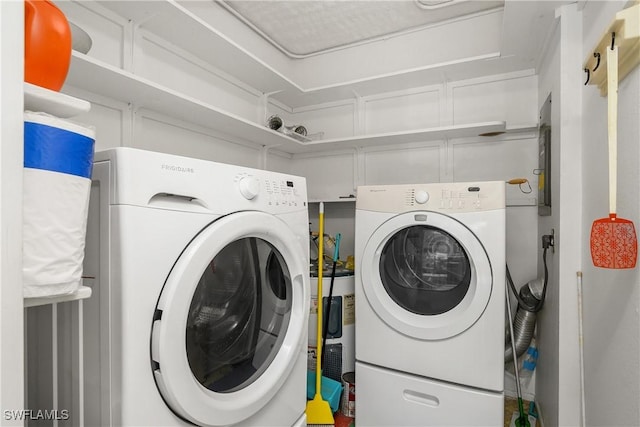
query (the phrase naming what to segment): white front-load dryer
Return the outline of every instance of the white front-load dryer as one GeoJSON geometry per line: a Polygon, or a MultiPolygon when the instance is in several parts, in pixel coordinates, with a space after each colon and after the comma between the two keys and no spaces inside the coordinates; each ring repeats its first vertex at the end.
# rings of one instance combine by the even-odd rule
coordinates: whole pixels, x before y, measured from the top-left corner
{"type": "Polygon", "coordinates": [[[356,207],[355,253],[356,261],[356,383],[360,392],[356,399],[356,413],[361,425],[384,425],[384,406],[395,404],[396,423],[411,425],[455,425],[465,421],[455,414],[462,403],[472,418],[489,412],[489,418],[475,418],[476,422],[499,423],[502,418],[505,323],[505,182],[478,182],[474,183],[444,183],[412,185],[364,186],[358,188],[356,207]],[[415,410],[424,418],[412,417],[415,408],[432,408],[415,410]],[[429,424],[428,419],[437,420],[435,424],[429,424]],[[486,409],[476,412],[474,406],[486,409]]]}
{"type": "Polygon", "coordinates": [[[199,425],[204,426],[305,426],[307,321],[309,306],[308,221],[305,179],[277,173],[133,149],[119,148],[95,154],[85,273],[96,278],[92,297],[85,304],[84,416],[86,425],[139,426],[199,425]]]}

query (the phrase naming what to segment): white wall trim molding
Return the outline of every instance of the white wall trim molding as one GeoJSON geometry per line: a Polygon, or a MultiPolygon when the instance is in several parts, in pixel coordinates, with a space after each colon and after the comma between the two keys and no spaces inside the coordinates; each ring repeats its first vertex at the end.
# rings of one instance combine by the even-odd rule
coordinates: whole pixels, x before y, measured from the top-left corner
{"type": "Polygon", "coordinates": [[[291,160],[294,156],[290,153],[284,152],[274,147],[264,147],[267,151],[267,156],[272,156],[270,155],[284,159],[291,160]]]}
{"type": "Polygon", "coordinates": [[[119,43],[120,47],[120,63],[114,65],[128,71],[132,71],[133,43],[133,24],[124,18],[94,1],[80,1],[74,0],[70,3],[79,8],[82,8],[91,13],[121,28],[121,38],[119,43]]]}
{"type": "MultiPolygon", "coordinates": [[[[99,106],[119,112],[122,126],[122,131],[117,146],[130,146],[133,138],[133,119],[133,106],[124,102],[122,102],[81,89],[71,86],[65,88],[65,93],[78,98],[86,100],[90,102],[95,112],[95,107],[99,106]]],[[[101,139],[101,135],[97,131],[96,136],[97,141],[101,139]]],[[[75,118],[76,121],[82,121],[82,118],[79,119],[75,118]]]]}
{"type": "Polygon", "coordinates": [[[507,141],[520,141],[529,140],[535,138],[537,140],[538,136],[537,132],[525,132],[523,133],[519,133],[511,134],[507,133],[500,135],[489,137],[477,136],[464,138],[460,138],[450,139],[449,142],[451,144],[476,144],[493,143],[507,141]]]}
{"type": "Polygon", "coordinates": [[[273,99],[270,95],[272,94],[264,94],[269,97],[268,98],[267,105],[271,105],[290,114],[294,113],[293,109],[287,105],[275,99],[273,99]]]}
{"type": "Polygon", "coordinates": [[[366,102],[364,98],[354,93],[355,95],[355,99],[354,124],[354,135],[363,135],[366,129],[366,102]]]}
{"type": "Polygon", "coordinates": [[[448,81],[440,86],[438,93],[439,111],[439,115],[438,120],[439,126],[452,126],[454,122],[453,117],[453,97],[452,99],[453,92],[450,87],[448,81]]]}
{"type": "Polygon", "coordinates": [[[300,153],[292,154],[293,160],[300,159],[317,158],[333,156],[344,155],[352,155],[358,148],[342,148],[344,149],[339,149],[324,151],[304,153],[300,153]]]}
{"type": "Polygon", "coordinates": [[[0,376],[0,407],[2,411],[2,425],[23,425],[23,421],[16,416],[7,418],[5,411],[19,411],[24,409],[24,320],[22,274],[22,202],[23,187],[22,183],[23,169],[23,107],[24,3],[16,1],[0,1],[0,70],[0,165],[0,238],[2,242],[0,249],[0,376]]]}
{"type": "Polygon", "coordinates": [[[357,103],[357,98],[353,97],[355,98],[350,99],[340,100],[306,106],[293,108],[292,110],[293,114],[320,110],[346,106],[352,106],[354,111],[357,103]]]}
{"type": "MultiPolygon", "coordinates": [[[[553,22],[551,27],[547,33],[543,42],[541,46],[541,51],[543,54],[539,56],[538,60],[535,65],[536,65],[536,70],[540,70],[543,63],[547,60],[546,55],[550,52],[550,48],[555,36],[555,33],[559,30],[560,21],[556,13],[556,18],[553,22]]],[[[583,9],[578,5],[578,11],[583,9]]]]}
{"type": "Polygon", "coordinates": [[[361,150],[364,154],[369,153],[391,151],[395,151],[416,149],[434,147],[443,147],[447,144],[445,140],[433,140],[435,141],[418,142],[402,144],[390,145],[379,146],[371,147],[363,147],[361,150]]]}
{"type": "Polygon", "coordinates": [[[401,97],[409,95],[413,95],[423,93],[435,92],[439,92],[442,88],[443,84],[439,84],[433,85],[412,88],[402,90],[379,93],[379,94],[363,96],[362,98],[367,102],[371,102],[384,99],[401,97]]]}
{"type": "Polygon", "coordinates": [[[480,77],[469,79],[454,81],[449,82],[448,85],[455,89],[456,88],[476,85],[495,82],[502,81],[518,79],[537,75],[534,69],[529,69],[514,72],[480,77]]]}
{"type": "Polygon", "coordinates": [[[558,277],[559,295],[558,305],[562,308],[562,313],[559,317],[558,388],[558,425],[578,425],[580,421],[580,383],[579,363],[578,320],[577,301],[575,287],[567,285],[576,283],[576,272],[582,270],[582,259],[581,250],[584,246],[582,228],[582,216],[583,196],[581,162],[574,159],[582,159],[582,110],[583,70],[575,64],[581,64],[583,31],[582,24],[582,12],[578,11],[577,5],[574,3],[563,6],[557,10],[561,20],[560,27],[560,96],[554,99],[554,104],[560,107],[560,160],[562,168],[558,177],[560,189],[558,209],[559,229],[555,239],[557,261],[556,265],[558,277]]]}

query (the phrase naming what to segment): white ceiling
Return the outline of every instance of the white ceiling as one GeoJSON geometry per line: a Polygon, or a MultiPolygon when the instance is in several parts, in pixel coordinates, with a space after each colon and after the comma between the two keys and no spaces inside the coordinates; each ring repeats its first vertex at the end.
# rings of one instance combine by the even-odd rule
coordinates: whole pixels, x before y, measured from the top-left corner
{"type": "MultiPolygon", "coordinates": [[[[535,73],[541,65],[545,49],[550,43],[557,23],[555,12],[557,8],[574,0],[455,0],[430,10],[423,7],[441,0],[212,0],[236,19],[223,21],[224,14],[215,14],[227,38],[262,64],[285,83],[271,90],[271,98],[293,108],[359,96],[365,96],[486,76],[516,72],[535,73]]],[[[195,7],[207,2],[195,1],[182,3],[195,7]]]]}
{"type": "Polygon", "coordinates": [[[503,8],[505,0],[377,0],[373,1],[353,0],[324,0],[320,1],[300,0],[272,1],[238,0],[229,0],[220,2],[231,12],[264,38],[291,58],[301,58],[392,36],[396,36],[432,25],[445,23],[487,10],[503,8]]]}

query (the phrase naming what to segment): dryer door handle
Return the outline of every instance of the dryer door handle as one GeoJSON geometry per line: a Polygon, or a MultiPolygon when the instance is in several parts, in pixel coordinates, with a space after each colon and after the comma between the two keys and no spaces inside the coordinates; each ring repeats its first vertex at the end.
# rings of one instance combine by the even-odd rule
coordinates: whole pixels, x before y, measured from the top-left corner
{"type": "Polygon", "coordinates": [[[147,204],[151,207],[180,210],[183,211],[210,213],[210,211],[206,205],[201,199],[187,195],[167,193],[157,193],[151,197],[147,204]]]}

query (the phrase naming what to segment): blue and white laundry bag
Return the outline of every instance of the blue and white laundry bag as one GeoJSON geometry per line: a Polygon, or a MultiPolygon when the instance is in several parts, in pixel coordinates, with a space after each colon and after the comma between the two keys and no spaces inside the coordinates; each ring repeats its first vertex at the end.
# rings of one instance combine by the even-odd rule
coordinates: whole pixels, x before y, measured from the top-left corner
{"type": "Polygon", "coordinates": [[[41,113],[25,112],[24,119],[23,225],[23,273],[24,297],[45,297],[71,294],[78,290],[82,280],[82,268],[84,257],[86,230],[94,151],[95,129],[41,113]]]}

